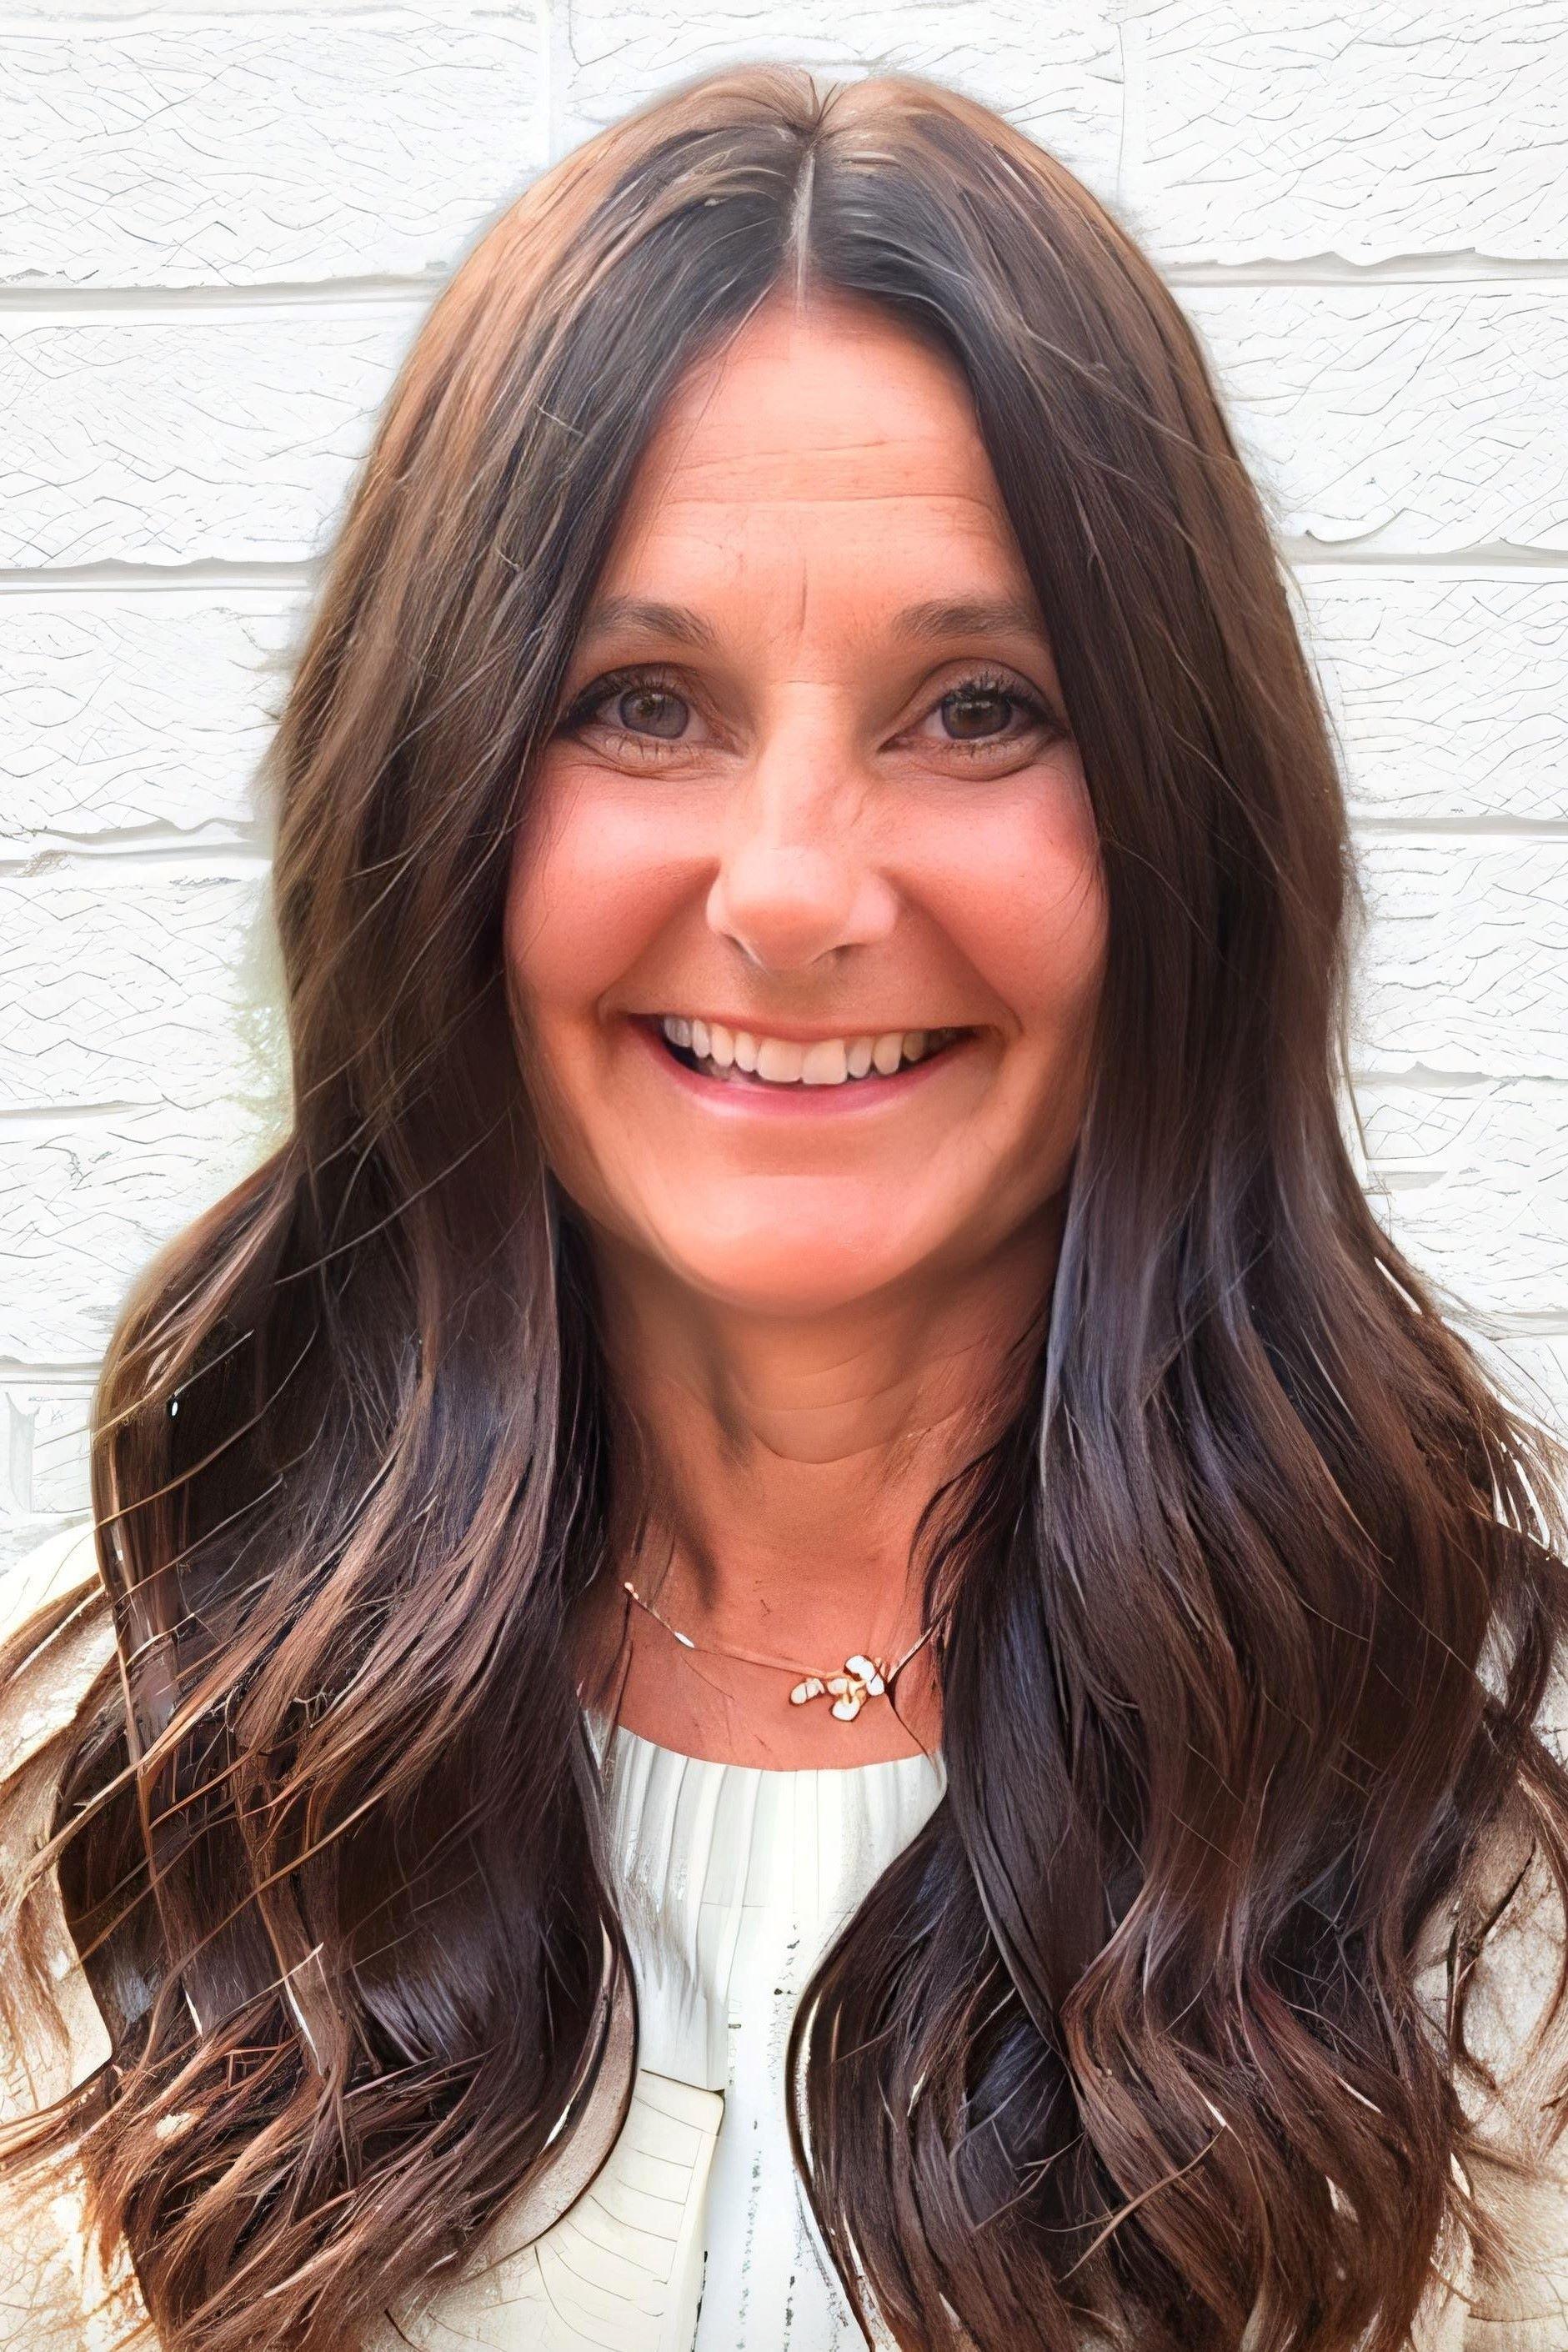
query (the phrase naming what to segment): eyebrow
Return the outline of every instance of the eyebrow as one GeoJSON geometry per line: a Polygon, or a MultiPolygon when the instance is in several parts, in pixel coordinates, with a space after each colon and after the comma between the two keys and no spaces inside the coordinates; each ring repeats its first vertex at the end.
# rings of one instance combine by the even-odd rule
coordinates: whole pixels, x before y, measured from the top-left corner
{"type": "Polygon", "coordinates": [[[686,606],[625,595],[614,595],[597,603],[587,617],[582,631],[583,644],[623,629],[638,629],[684,644],[712,649],[716,644],[716,631],[703,617],[686,606]]]}
{"type": "MultiPolygon", "coordinates": [[[[894,633],[912,641],[926,642],[947,637],[1012,632],[1031,635],[1040,635],[1039,618],[1027,601],[1005,598],[973,600],[928,600],[905,607],[893,618],[894,633]]],[[[688,606],[619,594],[601,601],[588,615],[581,635],[585,644],[625,628],[640,630],[695,647],[713,649],[718,641],[714,626],[688,606]]]]}
{"type": "Polygon", "coordinates": [[[965,601],[932,600],[904,608],[893,621],[894,633],[920,642],[950,636],[1013,632],[1032,635],[1040,635],[1039,616],[1026,601],[1011,598],[965,601]]]}

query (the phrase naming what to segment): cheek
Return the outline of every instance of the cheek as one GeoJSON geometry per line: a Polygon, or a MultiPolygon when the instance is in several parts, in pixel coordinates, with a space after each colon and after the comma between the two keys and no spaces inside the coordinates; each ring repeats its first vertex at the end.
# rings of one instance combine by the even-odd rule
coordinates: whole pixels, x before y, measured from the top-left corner
{"type": "Polygon", "coordinates": [[[596,792],[594,778],[547,759],[512,866],[506,909],[505,947],[514,997],[542,1048],[560,1024],[592,1024],[600,1001],[664,926],[679,897],[680,875],[652,808],[641,808],[623,793],[596,792]]]}
{"type": "Polygon", "coordinates": [[[1106,952],[1107,905],[1097,834],[1086,793],[1078,775],[1040,777],[1037,774],[1020,789],[1009,789],[987,803],[984,817],[948,822],[938,856],[928,860],[927,907],[1017,1024],[1020,1041],[1055,1058],[1084,1041],[1098,1001],[1106,952]]]}

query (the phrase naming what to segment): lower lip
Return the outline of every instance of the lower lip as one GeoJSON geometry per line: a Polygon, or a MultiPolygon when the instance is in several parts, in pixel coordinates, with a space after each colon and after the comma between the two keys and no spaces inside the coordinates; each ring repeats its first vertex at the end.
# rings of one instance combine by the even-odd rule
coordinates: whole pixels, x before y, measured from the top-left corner
{"type": "Polygon", "coordinates": [[[954,1041],[928,1060],[903,1065],[892,1076],[831,1084],[781,1084],[751,1079],[716,1081],[686,1067],[668,1051],[658,1031],[650,1024],[633,1018],[631,1026],[670,1078],[695,1101],[720,1115],[737,1117],[834,1117],[858,1114],[902,1102],[936,1077],[977,1041],[973,1033],[954,1041]]]}

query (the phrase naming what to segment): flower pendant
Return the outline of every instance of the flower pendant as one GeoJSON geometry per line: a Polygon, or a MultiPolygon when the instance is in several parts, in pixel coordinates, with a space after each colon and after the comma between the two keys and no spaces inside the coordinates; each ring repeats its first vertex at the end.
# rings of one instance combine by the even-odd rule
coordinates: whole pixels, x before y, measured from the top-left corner
{"type": "Polygon", "coordinates": [[[841,1721],[854,1720],[867,1697],[883,1695],[886,1685],[878,1663],[860,1653],[847,1658],[843,1672],[824,1678],[812,1675],[797,1683],[790,1692],[791,1704],[800,1705],[824,1695],[832,1696],[831,1715],[841,1721]]]}

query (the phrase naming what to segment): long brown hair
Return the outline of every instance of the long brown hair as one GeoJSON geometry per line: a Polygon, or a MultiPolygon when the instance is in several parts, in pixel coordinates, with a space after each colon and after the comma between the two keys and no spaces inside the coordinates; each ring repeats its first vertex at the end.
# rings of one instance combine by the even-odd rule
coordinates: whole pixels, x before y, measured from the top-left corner
{"type": "Polygon", "coordinates": [[[1439,2231],[1465,2204],[1462,1997],[1436,2033],[1413,1986],[1416,1937],[1504,1816],[1523,1816],[1559,1885],[1568,1874],[1568,1779],[1536,1728],[1567,1614],[1551,1446],[1509,1408],[1367,1208],[1342,1134],[1343,1007],[1356,898],[1339,779],[1277,554],[1193,331],[1125,232],[1056,161],[986,109],[914,79],[821,91],[798,72],[747,69],[697,82],[596,138],[538,180],[468,257],[424,323],[380,419],[276,740],[276,909],[287,982],[295,1114],[283,1146],[159,1258],[125,1309],[100,1375],[91,1468],[99,1562],[119,1648],[59,1748],[62,1790],[49,1846],[114,2053],[34,2136],[35,2155],[82,2126],[104,2242],[122,2235],[170,2352],[339,2352],[555,2165],[603,2058],[607,1990],[627,1975],[567,1617],[610,1551],[610,1405],[584,1242],[539,1153],[501,969],[502,893],[576,633],[649,428],[685,372],[789,279],[874,302],[957,359],[1044,614],[1101,832],[1111,927],[1094,1083],[1025,1407],[935,1503],[921,1539],[939,1645],[947,1796],[825,1959],[796,2018],[796,2153],[844,2281],[911,2351],[1064,2352],[1089,2320],[1150,2352],[1234,2347],[1256,2306],[1260,2352],[1403,2344],[1439,2231]]]}

